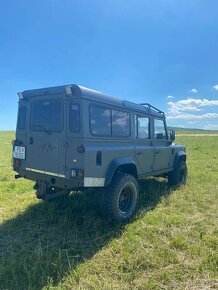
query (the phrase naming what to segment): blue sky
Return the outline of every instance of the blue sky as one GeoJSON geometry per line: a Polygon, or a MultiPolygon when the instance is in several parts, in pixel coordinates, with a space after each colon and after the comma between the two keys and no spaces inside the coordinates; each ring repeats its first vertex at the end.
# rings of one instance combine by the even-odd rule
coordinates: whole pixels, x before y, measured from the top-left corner
{"type": "Polygon", "coordinates": [[[148,102],[166,111],[169,125],[209,129],[218,129],[218,1],[159,0],[155,1],[137,0],[108,0],[102,1],[98,0],[43,0],[31,1],[14,0],[2,2],[0,12],[0,81],[1,87],[0,98],[1,102],[0,111],[0,130],[10,130],[15,129],[18,99],[16,93],[28,89],[75,83],[107,93],[111,95],[137,102],[148,102]]]}

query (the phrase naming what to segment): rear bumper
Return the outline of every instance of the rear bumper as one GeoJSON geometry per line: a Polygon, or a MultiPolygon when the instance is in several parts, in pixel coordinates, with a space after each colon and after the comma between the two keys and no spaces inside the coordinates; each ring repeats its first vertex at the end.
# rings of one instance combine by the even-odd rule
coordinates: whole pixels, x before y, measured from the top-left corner
{"type": "Polygon", "coordinates": [[[43,180],[44,182],[45,180],[49,187],[57,187],[65,189],[76,189],[84,187],[84,178],[78,177],[73,178],[69,179],[65,177],[65,175],[49,172],[33,169],[26,168],[26,169],[17,168],[13,168],[20,176],[26,179],[38,182],[43,180]]]}

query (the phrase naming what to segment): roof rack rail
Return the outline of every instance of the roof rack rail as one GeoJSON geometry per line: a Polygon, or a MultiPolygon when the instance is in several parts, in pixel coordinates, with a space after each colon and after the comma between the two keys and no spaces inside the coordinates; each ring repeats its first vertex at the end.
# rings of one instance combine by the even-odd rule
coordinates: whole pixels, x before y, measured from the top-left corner
{"type": "Polygon", "coordinates": [[[140,105],[141,105],[148,108],[149,112],[152,108],[153,109],[159,113],[163,115],[165,115],[164,112],[153,106],[148,103],[140,103],[140,105]]]}

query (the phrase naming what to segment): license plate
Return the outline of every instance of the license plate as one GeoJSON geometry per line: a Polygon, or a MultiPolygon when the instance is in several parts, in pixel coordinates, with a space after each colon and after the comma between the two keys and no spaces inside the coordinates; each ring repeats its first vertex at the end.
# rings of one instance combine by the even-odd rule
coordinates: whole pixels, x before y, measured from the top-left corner
{"type": "Polygon", "coordinates": [[[25,158],[25,147],[19,146],[14,146],[13,153],[13,157],[17,159],[21,159],[24,160],[25,158]]]}

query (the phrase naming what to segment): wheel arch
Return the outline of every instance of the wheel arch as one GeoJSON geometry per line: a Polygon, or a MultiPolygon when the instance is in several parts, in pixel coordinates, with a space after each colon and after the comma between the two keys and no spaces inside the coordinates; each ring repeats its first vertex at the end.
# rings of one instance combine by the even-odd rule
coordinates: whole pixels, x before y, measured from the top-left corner
{"type": "Polygon", "coordinates": [[[108,186],[111,182],[115,173],[119,171],[124,173],[128,173],[132,175],[137,179],[138,177],[138,175],[136,163],[133,158],[127,157],[123,157],[125,158],[117,158],[112,161],[109,166],[106,175],[105,182],[105,186],[108,186]]]}
{"type": "Polygon", "coordinates": [[[174,169],[175,169],[177,168],[179,163],[181,162],[179,161],[183,161],[186,162],[186,153],[184,151],[181,151],[177,152],[177,153],[174,159],[174,169]]]}

